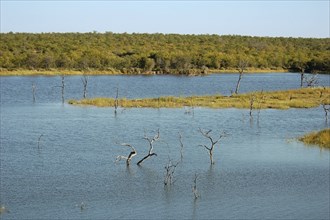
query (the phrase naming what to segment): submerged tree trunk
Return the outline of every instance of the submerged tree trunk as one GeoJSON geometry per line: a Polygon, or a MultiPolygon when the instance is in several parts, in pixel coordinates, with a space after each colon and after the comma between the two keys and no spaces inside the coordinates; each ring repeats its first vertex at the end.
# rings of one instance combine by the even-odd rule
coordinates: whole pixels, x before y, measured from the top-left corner
{"type": "Polygon", "coordinates": [[[240,72],[236,87],[235,92],[235,94],[238,94],[239,89],[240,85],[240,82],[242,78],[243,72],[240,72]]]}
{"type": "Polygon", "coordinates": [[[326,123],[327,125],[328,119],[328,113],[330,110],[330,105],[322,104],[323,109],[325,113],[325,117],[326,123]]]}
{"type": "Polygon", "coordinates": [[[87,88],[88,80],[88,76],[86,76],[84,75],[81,79],[82,81],[84,90],[83,91],[83,98],[85,99],[87,96],[87,88]]]}
{"type": "Polygon", "coordinates": [[[200,195],[197,189],[197,180],[198,176],[196,172],[195,174],[194,181],[193,180],[194,184],[192,188],[192,191],[194,195],[194,198],[197,199],[201,196],[200,195]]]}
{"type": "Polygon", "coordinates": [[[184,146],[182,140],[182,136],[181,132],[179,132],[179,136],[180,146],[180,150],[181,162],[183,159],[183,150],[184,146]]]}
{"type": "Polygon", "coordinates": [[[117,115],[117,111],[119,104],[118,100],[119,92],[117,87],[116,89],[116,93],[114,106],[115,110],[114,111],[115,115],[117,115]]]}
{"type": "Polygon", "coordinates": [[[303,87],[304,75],[303,69],[302,71],[301,69],[301,74],[300,85],[301,89],[303,87]]]}
{"type": "Polygon", "coordinates": [[[34,83],[32,83],[32,88],[33,102],[34,104],[36,101],[36,84],[34,83]]]}
{"type": "Polygon", "coordinates": [[[61,79],[62,84],[61,87],[61,95],[62,103],[64,103],[64,96],[65,82],[64,76],[62,74],[61,79]]]}

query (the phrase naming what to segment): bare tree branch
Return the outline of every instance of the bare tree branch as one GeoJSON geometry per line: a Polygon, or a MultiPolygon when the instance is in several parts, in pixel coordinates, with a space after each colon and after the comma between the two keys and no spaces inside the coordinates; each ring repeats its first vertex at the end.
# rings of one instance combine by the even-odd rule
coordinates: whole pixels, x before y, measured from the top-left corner
{"type": "Polygon", "coordinates": [[[183,150],[184,146],[182,140],[182,136],[181,132],[177,132],[179,133],[180,149],[180,151],[181,161],[183,158],[183,150]]]}
{"type": "Polygon", "coordinates": [[[82,80],[84,90],[83,91],[83,98],[85,99],[87,96],[87,90],[88,80],[88,76],[84,75],[81,79],[81,82],[82,80]]]}
{"type": "Polygon", "coordinates": [[[61,77],[61,87],[60,85],[61,89],[61,98],[63,104],[64,102],[64,95],[65,83],[65,79],[63,75],[61,77]]]}
{"type": "Polygon", "coordinates": [[[192,191],[194,195],[194,198],[197,199],[201,196],[200,195],[197,189],[197,180],[198,176],[196,172],[195,174],[194,181],[193,180],[194,184],[192,188],[192,191]]]}
{"type": "Polygon", "coordinates": [[[318,74],[314,74],[310,77],[304,77],[304,82],[305,82],[307,87],[314,87],[318,85],[318,74]]]}
{"type": "Polygon", "coordinates": [[[170,159],[169,160],[169,161],[167,165],[165,167],[165,171],[166,171],[164,179],[164,186],[172,185],[175,181],[174,180],[174,174],[175,170],[179,163],[180,162],[176,162],[174,165],[170,159]]]}
{"type": "Polygon", "coordinates": [[[254,106],[254,102],[256,98],[254,93],[250,98],[250,109],[249,114],[252,119],[253,115],[252,117],[252,111],[254,106]]]}
{"type": "Polygon", "coordinates": [[[239,89],[240,85],[240,82],[242,78],[243,74],[246,69],[248,65],[248,62],[243,60],[240,60],[238,64],[237,69],[239,73],[239,77],[237,83],[235,91],[235,94],[238,94],[239,89]]]}
{"type": "Polygon", "coordinates": [[[33,102],[34,104],[36,101],[36,84],[34,83],[32,83],[32,88],[33,102]]]}
{"type": "Polygon", "coordinates": [[[157,134],[152,138],[146,136],[146,135],[145,133],[143,139],[147,140],[149,144],[149,148],[148,155],[147,155],[139,161],[138,161],[137,165],[140,165],[144,160],[149,158],[150,157],[155,155],[156,157],[157,155],[157,154],[152,152],[153,150],[153,144],[154,142],[159,140],[160,136],[159,130],[158,128],[157,134]]]}
{"type": "Polygon", "coordinates": [[[330,105],[322,104],[323,109],[325,113],[326,124],[328,121],[328,114],[330,111],[330,105]]]}
{"type": "Polygon", "coordinates": [[[204,131],[200,128],[199,127],[199,132],[205,137],[209,139],[211,143],[211,147],[207,147],[206,145],[200,145],[198,146],[203,146],[204,148],[208,150],[209,155],[211,164],[214,164],[213,157],[213,153],[214,147],[219,141],[219,140],[225,136],[226,136],[226,133],[220,134],[218,138],[215,140],[208,134],[213,130],[204,131]]]}
{"type": "Polygon", "coordinates": [[[41,137],[44,135],[42,134],[41,134],[38,139],[37,143],[38,149],[40,149],[40,145],[41,137]]]}
{"type": "Polygon", "coordinates": [[[115,108],[114,113],[115,111],[115,116],[117,114],[117,110],[119,105],[118,99],[119,93],[118,88],[116,88],[116,93],[114,106],[115,108]]]}
{"type": "Polygon", "coordinates": [[[126,160],[126,163],[128,167],[130,164],[131,159],[138,154],[137,153],[137,152],[133,146],[129,144],[125,143],[122,143],[118,145],[125,146],[126,146],[130,148],[131,148],[131,152],[130,153],[127,157],[125,156],[120,156],[122,155],[117,156],[116,161],[114,162],[119,162],[121,160],[126,160]]]}

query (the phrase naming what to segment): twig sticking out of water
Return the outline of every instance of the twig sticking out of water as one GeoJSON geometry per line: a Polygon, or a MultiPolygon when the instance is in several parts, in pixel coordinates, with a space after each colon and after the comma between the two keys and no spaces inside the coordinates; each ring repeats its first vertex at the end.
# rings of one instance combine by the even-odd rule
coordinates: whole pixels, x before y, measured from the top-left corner
{"type": "Polygon", "coordinates": [[[183,158],[183,149],[184,147],[182,139],[182,134],[183,133],[179,132],[179,136],[180,146],[180,150],[181,162],[183,158]]]}
{"type": "Polygon", "coordinates": [[[192,189],[193,195],[194,195],[194,199],[198,199],[200,196],[200,194],[197,189],[197,180],[198,176],[196,172],[195,175],[193,182],[194,182],[192,189]]]}
{"type": "Polygon", "coordinates": [[[174,173],[176,168],[179,163],[180,162],[176,162],[174,165],[170,159],[169,160],[169,161],[167,165],[165,167],[165,172],[166,170],[164,181],[164,186],[168,186],[173,184],[174,182],[174,173]]]}
{"type": "Polygon", "coordinates": [[[45,135],[41,134],[38,139],[37,143],[38,149],[40,149],[40,145],[41,137],[45,135]]]}

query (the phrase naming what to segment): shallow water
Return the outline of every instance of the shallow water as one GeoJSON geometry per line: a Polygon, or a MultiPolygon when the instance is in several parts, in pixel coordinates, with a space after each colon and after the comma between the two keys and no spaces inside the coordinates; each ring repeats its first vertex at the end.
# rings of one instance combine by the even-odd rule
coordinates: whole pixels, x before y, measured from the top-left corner
{"type": "MultiPolygon", "coordinates": [[[[248,117],[248,110],[195,108],[191,114],[185,114],[186,109],[131,109],[121,110],[115,118],[113,108],[78,107],[62,104],[58,90],[54,94],[45,92],[50,86],[61,80],[57,77],[3,77],[1,81],[1,139],[0,170],[1,178],[0,203],[11,212],[0,215],[2,219],[116,219],[120,218],[141,219],[238,219],[329,219],[330,182],[329,165],[330,159],[329,151],[314,147],[308,147],[295,140],[297,136],[326,127],[323,108],[279,110],[261,110],[259,117],[256,111],[252,120],[248,117]],[[208,145],[209,141],[198,132],[199,128],[212,129],[211,134],[215,137],[225,130],[228,135],[221,139],[214,152],[215,165],[211,166],[207,152],[201,145],[208,145]],[[161,139],[153,145],[157,155],[143,162],[140,167],[135,164],[148,152],[148,143],[143,138],[144,134],[153,137],[159,127],[161,139]],[[165,166],[170,158],[173,162],[180,161],[174,174],[174,184],[168,187],[164,187],[165,166]],[[117,155],[129,155],[130,148],[117,145],[124,142],[132,144],[139,154],[133,158],[131,166],[127,167],[124,161],[114,163],[117,155]],[[32,103],[31,87],[27,88],[35,80],[39,90],[36,103],[32,103]],[[192,191],[194,175],[198,175],[197,188],[202,196],[195,200],[192,191]],[[180,159],[180,145],[178,132],[182,132],[184,145],[183,160],[180,159]],[[80,209],[81,202],[85,204],[84,208],[80,209]],[[46,88],[41,95],[42,88],[46,88]],[[42,135],[38,146],[38,139],[42,135]]],[[[116,81],[129,85],[140,82],[143,86],[161,84],[162,80],[182,81],[182,87],[177,88],[178,84],[172,84],[173,88],[161,95],[177,94],[188,89],[191,80],[195,81],[196,87],[192,87],[191,93],[181,93],[187,95],[198,92],[198,88],[206,88],[211,82],[204,77],[193,78],[151,77],[126,77],[120,76],[110,77],[90,78],[89,94],[105,94],[116,87],[116,81]],[[98,85],[98,92],[93,90],[95,81],[112,84],[108,89],[98,85]]],[[[68,77],[67,98],[83,95],[81,90],[73,90],[74,81],[79,83],[80,77],[68,77]]],[[[143,97],[155,95],[160,91],[146,88],[142,91],[134,92],[131,87],[125,91],[133,97],[143,97]]],[[[286,85],[279,83],[274,88],[290,87],[293,81],[286,85]]],[[[219,87],[223,88],[235,82],[233,75],[231,82],[219,87]]],[[[262,78],[272,76],[256,74],[252,76],[262,78]]],[[[276,83],[278,75],[274,74],[272,82],[276,83]]],[[[217,84],[222,84],[214,80],[210,80],[217,84]]],[[[225,76],[215,75],[220,78],[225,76]]]]}

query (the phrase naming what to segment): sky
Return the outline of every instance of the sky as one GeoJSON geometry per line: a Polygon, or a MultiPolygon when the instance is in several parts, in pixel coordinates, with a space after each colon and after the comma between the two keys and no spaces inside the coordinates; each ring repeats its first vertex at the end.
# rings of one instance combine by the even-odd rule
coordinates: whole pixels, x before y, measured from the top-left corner
{"type": "Polygon", "coordinates": [[[186,0],[180,1],[171,0],[163,1],[137,1],[133,0],[125,1],[104,0],[100,1],[75,0],[71,1],[57,0],[58,1],[0,0],[1,14],[0,33],[11,32],[27,32],[31,33],[52,32],[88,32],[141,33],[164,33],[197,34],[239,35],[281,37],[299,37],[326,38],[330,37],[329,11],[330,5],[330,0],[296,0],[292,1],[284,0],[258,0],[254,1],[244,0],[240,1],[236,0],[232,1],[219,0],[207,1],[190,1],[186,0]]]}

